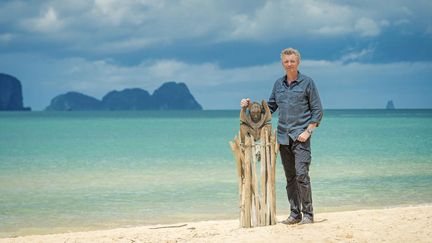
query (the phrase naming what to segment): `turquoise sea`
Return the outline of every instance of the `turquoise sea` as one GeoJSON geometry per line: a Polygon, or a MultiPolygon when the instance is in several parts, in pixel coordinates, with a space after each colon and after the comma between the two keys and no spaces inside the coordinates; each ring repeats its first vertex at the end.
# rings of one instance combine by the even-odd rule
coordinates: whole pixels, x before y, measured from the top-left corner
{"type": "MultiPolygon", "coordinates": [[[[236,166],[228,143],[239,130],[238,111],[145,111],[141,112],[0,112],[0,237],[123,227],[151,224],[220,219],[237,219],[238,213],[236,166]]],[[[312,142],[313,160],[311,166],[311,177],[315,212],[335,211],[423,204],[432,203],[432,110],[326,110],[322,123],[313,135],[312,142]]],[[[283,170],[278,158],[276,189],[278,214],[288,213],[283,170]]]]}

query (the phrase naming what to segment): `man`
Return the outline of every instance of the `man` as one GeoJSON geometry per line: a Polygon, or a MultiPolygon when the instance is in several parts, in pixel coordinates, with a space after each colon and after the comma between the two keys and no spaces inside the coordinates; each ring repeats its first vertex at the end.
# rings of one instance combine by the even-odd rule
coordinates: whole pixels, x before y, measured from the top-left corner
{"type": "MultiPolygon", "coordinates": [[[[279,109],[277,135],[277,139],[280,146],[280,152],[287,183],[286,189],[289,203],[290,203],[290,216],[281,223],[288,224],[304,224],[313,223],[314,219],[311,188],[309,173],[309,166],[311,162],[311,156],[310,139],[314,129],[319,125],[323,115],[323,110],[317,89],[312,79],[303,74],[298,71],[298,67],[300,63],[300,54],[296,49],[288,48],[281,51],[281,61],[286,74],[275,82],[268,104],[272,113],[279,109]]],[[[250,99],[241,99],[241,107],[249,105],[250,99]]]]}

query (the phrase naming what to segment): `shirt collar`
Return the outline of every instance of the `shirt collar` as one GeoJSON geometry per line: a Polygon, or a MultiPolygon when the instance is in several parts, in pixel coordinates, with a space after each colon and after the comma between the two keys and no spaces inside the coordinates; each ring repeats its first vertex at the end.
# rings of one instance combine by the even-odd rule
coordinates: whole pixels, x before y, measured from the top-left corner
{"type": "MultiPolygon", "coordinates": [[[[292,82],[296,82],[299,83],[304,80],[304,75],[302,74],[298,71],[297,79],[292,82]]],[[[286,83],[287,77],[287,75],[285,74],[282,79],[283,82],[286,83]]]]}

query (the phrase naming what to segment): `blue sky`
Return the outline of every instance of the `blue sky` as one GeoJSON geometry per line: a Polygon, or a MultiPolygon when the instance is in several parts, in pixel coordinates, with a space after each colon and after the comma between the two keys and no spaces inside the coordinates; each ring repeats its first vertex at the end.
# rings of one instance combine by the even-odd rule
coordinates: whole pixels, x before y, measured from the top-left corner
{"type": "Polygon", "coordinates": [[[294,47],[300,50],[302,59],[299,70],[314,79],[318,87],[325,108],[384,108],[388,100],[393,99],[397,108],[432,108],[432,6],[431,0],[358,1],[303,1],[299,0],[271,1],[212,1],[190,0],[181,1],[147,0],[97,0],[93,1],[71,0],[56,1],[48,0],[9,1],[0,1],[0,72],[16,76],[23,83],[24,103],[36,110],[44,109],[54,96],[70,91],[76,91],[100,98],[109,91],[135,87],[146,89],[151,93],[165,81],[185,82],[204,109],[238,109],[240,97],[250,97],[255,100],[267,99],[275,80],[284,74],[279,59],[279,52],[286,47],[294,47]]]}

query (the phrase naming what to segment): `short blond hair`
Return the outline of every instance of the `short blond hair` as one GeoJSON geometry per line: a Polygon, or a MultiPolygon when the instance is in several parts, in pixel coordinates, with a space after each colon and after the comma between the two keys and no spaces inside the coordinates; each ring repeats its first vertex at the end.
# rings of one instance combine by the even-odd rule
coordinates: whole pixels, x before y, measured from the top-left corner
{"type": "Polygon", "coordinates": [[[301,57],[300,52],[296,49],[289,47],[291,48],[287,48],[283,50],[282,51],[280,54],[281,59],[282,59],[284,55],[291,55],[293,54],[297,56],[298,57],[298,61],[300,61],[301,57]]]}

